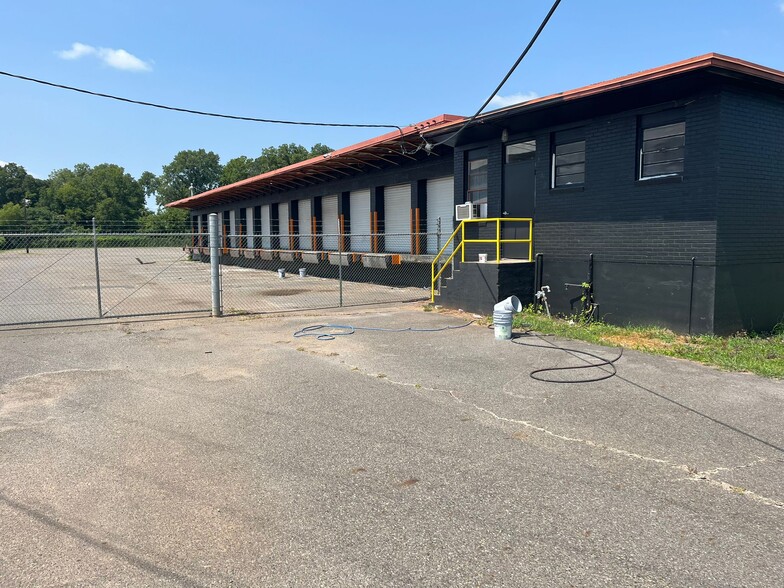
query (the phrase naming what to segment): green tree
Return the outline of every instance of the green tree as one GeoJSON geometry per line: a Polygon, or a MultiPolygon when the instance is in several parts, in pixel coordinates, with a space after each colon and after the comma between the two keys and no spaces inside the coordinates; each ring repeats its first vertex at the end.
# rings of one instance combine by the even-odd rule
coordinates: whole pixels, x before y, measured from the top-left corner
{"type": "Polygon", "coordinates": [[[83,162],[74,166],[73,170],[67,169],[57,170],[50,175],[48,188],[41,194],[40,204],[55,215],[60,216],[70,225],[89,225],[89,219],[94,217],[103,228],[108,228],[110,222],[133,222],[141,215],[144,208],[144,191],[141,185],[121,167],[114,164],[101,164],[93,168],[83,162]]]}
{"type": "Polygon", "coordinates": [[[290,143],[275,147],[271,146],[263,149],[260,156],[255,161],[255,168],[259,174],[264,173],[306,160],[310,157],[310,153],[306,148],[301,145],[290,143]]]}
{"type": "Polygon", "coordinates": [[[277,146],[271,146],[263,149],[260,156],[254,159],[242,156],[230,160],[224,167],[220,182],[222,186],[233,183],[309,159],[333,151],[329,147],[321,143],[314,144],[310,150],[299,144],[290,143],[277,146]]]}
{"type": "Polygon", "coordinates": [[[163,166],[163,171],[155,183],[157,205],[161,207],[168,203],[188,197],[191,193],[196,194],[218,187],[220,181],[222,168],[217,153],[200,150],[186,150],[178,152],[170,164],[163,166]]]}
{"type": "Polygon", "coordinates": [[[311,147],[310,153],[310,157],[314,157],[332,152],[334,150],[329,147],[321,143],[317,143],[311,147]]]}
{"type": "Polygon", "coordinates": [[[18,204],[10,202],[8,202],[1,207],[0,208],[0,227],[5,224],[16,224],[21,223],[24,219],[24,211],[22,206],[18,204]]]}
{"type": "Polygon", "coordinates": [[[24,167],[15,163],[9,163],[0,167],[0,206],[10,202],[14,203],[21,204],[24,198],[30,199],[33,205],[38,199],[39,194],[46,185],[46,181],[38,179],[26,172],[24,167]]]}
{"type": "Polygon", "coordinates": [[[153,233],[190,232],[191,228],[189,224],[190,220],[190,216],[188,211],[182,209],[172,208],[167,208],[155,213],[148,213],[141,217],[140,222],[140,232],[153,233]]]}
{"type": "Polygon", "coordinates": [[[255,173],[256,168],[254,160],[245,156],[239,156],[228,161],[223,168],[220,180],[220,185],[228,185],[248,178],[259,174],[255,173]]]}

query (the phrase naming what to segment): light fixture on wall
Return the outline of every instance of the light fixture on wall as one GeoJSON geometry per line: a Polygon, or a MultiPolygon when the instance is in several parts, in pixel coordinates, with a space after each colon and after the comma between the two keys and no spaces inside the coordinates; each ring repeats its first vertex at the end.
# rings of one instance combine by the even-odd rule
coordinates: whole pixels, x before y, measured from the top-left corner
{"type": "Polygon", "coordinates": [[[508,129],[504,128],[502,131],[501,136],[501,141],[505,143],[506,142],[508,141],[509,136],[508,129]]]}

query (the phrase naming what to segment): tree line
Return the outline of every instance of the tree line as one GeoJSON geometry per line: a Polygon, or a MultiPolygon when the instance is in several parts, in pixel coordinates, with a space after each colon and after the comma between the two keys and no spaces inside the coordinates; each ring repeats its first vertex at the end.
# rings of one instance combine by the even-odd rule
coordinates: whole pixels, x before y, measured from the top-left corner
{"type": "Polygon", "coordinates": [[[221,166],[219,154],[201,149],[180,151],[157,175],[147,170],[136,179],[117,164],[105,163],[93,166],[84,163],[76,164],[72,169],[64,168],[53,171],[47,179],[38,179],[28,173],[22,165],[10,163],[0,167],[0,232],[11,231],[39,232],[85,230],[91,228],[91,219],[95,218],[99,229],[103,231],[131,230],[141,232],[190,231],[186,210],[164,208],[168,203],[330,152],[330,148],[320,142],[308,149],[301,145],[290,143],[264,148],[258,157],[237,156],[221,166]],[[157,205],[157,212],[147,210],[145,201],[153,197],[157,205]]]}

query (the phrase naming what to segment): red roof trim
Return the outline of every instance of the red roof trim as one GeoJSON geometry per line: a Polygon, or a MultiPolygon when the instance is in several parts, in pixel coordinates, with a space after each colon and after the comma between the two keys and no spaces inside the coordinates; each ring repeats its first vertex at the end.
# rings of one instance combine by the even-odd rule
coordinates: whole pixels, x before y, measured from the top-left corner
{"type": "MultiPolygon", "coordinates": [[[[466,121],[464,117],[444,114],[395,131],[334,151],[326,156],[320,156],[229,185],[221,187],[168,204],[170,207],[193,208],[212,205],[235,200],[267,181],[282,177],[295,171],[318,173],[329,176],[328,171],[334,173],[341,171],[328,166],[318,164],[349,154],[359,155],[363,154],[393,163],[373,150],[379,147],[388,146],[395,142],[424,133],[441,132],[458,127],[466,121]]],[[[547,106],[551,102],[571,101],[697,70],[714,67],[751,76],[784,85],[784,72],[739,59],[715,53],[703,55],[606,81],[535,99],[482,114],[477,120],[488,119],[520,110],[547,106]]]]}
{"type": "MultiPolygon", "coordinates": [[[[551,101],[570,101],[627,87],[700,69],[714,67],[745,74],[779,83],[784,85],[784,72],[739,59],[715,53],[707,54],[613,79],[534,99],[521,103],[491,111],[480,115],[477,119],[490,118],[519,109],[540,106],[544,106],[551,101]]],[[[443,131],[460,125],[454,123],[443,127],[438,131],[443,131]]]]}
{"type": "Polygon", "coordinates": [[[306,168],[314,168],[321,162],[327,170],[336,173],[347,173],[328,165],[330,161],[349,154],[360,154],[364,151],[370,151],[375,147],[387,144],[418,135],[422,132],[465,120],[462,116],[443,114],[416,124],[404,127],[399,131],[393,131],[377,137],[346,147],[333,151],[328,154],[319,156],[228,185],[211,190],[167,204],[166,207],[193,208],[201,206],[207,206],[224,201],[225,196],[231,201],[231,194],[242,188],[249,188],[269,180],[306,168]]]}

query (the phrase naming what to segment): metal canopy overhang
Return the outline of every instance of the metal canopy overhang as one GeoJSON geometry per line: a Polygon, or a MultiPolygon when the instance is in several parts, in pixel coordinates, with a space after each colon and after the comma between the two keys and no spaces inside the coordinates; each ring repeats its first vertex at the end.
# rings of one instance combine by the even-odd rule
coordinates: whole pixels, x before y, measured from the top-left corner
{"type": "Polygon", "coordinates": [[[423,144],[420,133],[462,120],[461,116],[441,115],[434,118],[370,140],[251,178],[168,204],[168,207],[191,209],[210,207],[333,181],[422,159],[439,153],[428,153],[420,148],[423,144]]]}

